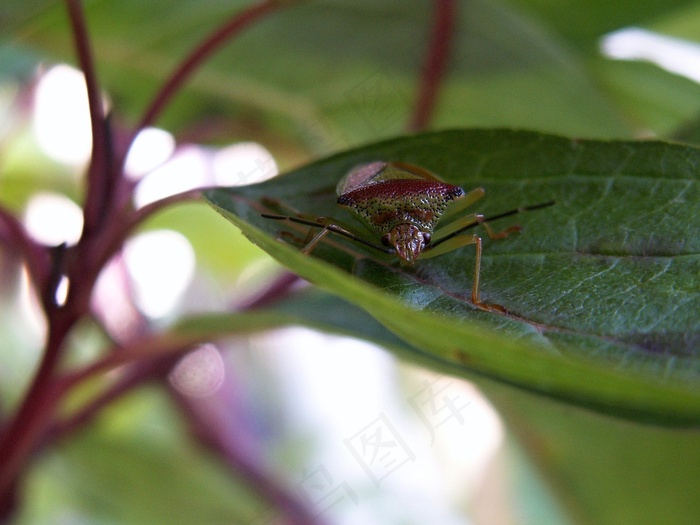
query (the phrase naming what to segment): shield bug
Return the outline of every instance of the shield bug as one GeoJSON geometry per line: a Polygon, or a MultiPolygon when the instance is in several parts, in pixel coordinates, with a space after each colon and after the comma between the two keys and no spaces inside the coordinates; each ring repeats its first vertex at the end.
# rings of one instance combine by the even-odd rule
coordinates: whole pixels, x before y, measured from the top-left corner
{"type": "Polygon", "coordinates": [[[446,253],[467,245],[475,244],[476,254],[471,299],[473,304],[482,310],[504,312],[503,306],[482,302],[479,291],[482,241],[480,236],[465,231],[481,224],[491,239],[500,239],[521,230],[521,226],[512,226],[497,233],[490,227],[489,222],[525,211],[538,209],[553,205],[554,201],[519,208],[488,217],[474,213],[464,214],[466,209],[484,196],[484,188],[476,188],[467,193],[460,187],[446,183],[425,169],[407,163],[377,161],[358,166],[345,175],[337,185],[338,204],[349,209],[369,230],[374,238],[336,219],[323,217],[262,214],[264,218],[288,221],[321,229],[313,238],[310,234],[303,251],[308,254],[330,232],[340,235],[371,248],[397,257],[402,266],[413,266],[417,261],[446,253]]]}

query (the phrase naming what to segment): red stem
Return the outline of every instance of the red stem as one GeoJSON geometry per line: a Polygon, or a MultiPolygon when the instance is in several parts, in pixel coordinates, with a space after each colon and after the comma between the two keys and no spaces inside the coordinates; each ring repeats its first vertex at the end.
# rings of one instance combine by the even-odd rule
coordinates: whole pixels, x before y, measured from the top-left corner
{"type": "Polygon", "coordinates": [[[229,419],[229,414],[223,414],[217,408],[216,403],[208,403],[189,399],[180,394],[177,390],[170,388],[171,395],[180,405],[185,413],[189,414],[189,423],[191,430],[198,438],[199,442],[219,454],[232,470],[240,475],[268,501],[274,503],[277,509],[281,510],[288,523],[295,525],[321,525],[327,522],[319,516],[314,514],[313,510],[294,497],[284,488],[273,480],[267,472],[261,467],[257,458],[252,458],[249,450],[240,443],[241,439],[230,432],[221,432],[221,418],[229,419]]]}
{"type": "Polygon", "coordinates": [[[50,319],[46,349],[40,365],[26,396],[11,422],[0,437],[0,508],[3,508],[2,499],[12,497],[12,488],[20,471],[35,448],[37,440],[51,416],[60,398],[54,387],[53,376],[61,355],[60,351],[67,335],[78,318],[69,314],[67,309],[58,309],[50,319]]]}
{"type": "MultiPolygon", "coordinates": [[[[275,482],[260,466],[258,462],[249,457],[249,452],[236,437],[221,431],[218,419],[222,416],[216,409],[216,402],[210,407],[206,403],[196,402],[187,399],[171,388],[170,392],[172,396],[180,405],[187,416],[193,433],[200,443],[221,457],[238,478],[242,477],[260,494],[284,514],[290,524],[321,525],[323,521],[281,485],[275,482]]],[[[121,379],[75,414],[62,422],[55,424],[45,435],[46,440],[58,439],[87,423],[103,408],[134,388],[146,382],[165,378],[179,358],[178,354],[171,354],[154,357],[136,367],[132,367],[121,379]]]]}
{"type": "MultiPolygon", "coordinates": [[[[80,316],[72,313],[77,311],[70,295],[65,307],[56,309],[49,318],[49,328],[46,349],[38,371],[24,400],[0,438],[0,509],[6,508],[5,500],[12,497],[12,488],[27,459],[36,449],[41,438],[47,436],[46,431],[57,405],[65,394],[86,378],[111,369],[119,365],[135,362],[147,356],[165,356],[184,351],[190,346],[204,338],[195,336],[173,336],[169,335],[145,337],[131,347],[111,350],[106,357],[86,367],[64,377],[55,377],[55,369],[60,359],[62,346],[68,334],[80,316]]],[[[0,521],[5,516],[0,515],[0,521]]]]}
{"type": "Polygon", "coordinates": [[[294,288],[303,283],[302,279],[297,275],[293,273],[285,271],[261,289],[254,295],[247,298],[235,307],[240,311],[248,311],[269,306],[281,299],[287,297],[294,288]]]}
{"type": "MultiPolygon", "coordinates": [[[[163,355],[185,350],[198,337],[184,338],[168,336],[142,339],[127,352],[118,352],[70,376],[58,379],[55,375],[65,341],[76,322],[88,313],[90,295],[99,270],[125,237],[121,232],[132,228],[151,213],[173,202],[193,197],[195,192],[170,198],[134,213],[121,208],[115,217],[121,172],[114,160],[113,142],[108,121],[105,117],[82,7],[80,0],[65,0],[73,32],[78,59],[85,76],[91,117],[93,146],[86,187],[83,234],[67,269],[57,268],[61,275],[68,275],[70,282],[69,296],[63,306],[44,304],[49,326],[45,351],[38,370],[24,399],[0,437],[0,519],[4,519],[13,508],[14,490],[21,470],[38,447],[40,438],[48,435],[46,431],[57,406],[64,394],[83,378],[111,367],[120,362],[128,362],[153,352],[154,342],[163,355]]],[[[153,122],[178,90],[204,60],[228,39],[264,15],[293,2],[268,0],[251,7],[238,14],[197,48],[165,84],[145,113],[137,131],[153,122]]],[[[6,214],[0,214],[10,238],[22,244],[28,261],[32,261],[37,247],[6,214]]],[[[44,289],[51,278],[51,262],[47,261],[43,268],[31,266],[34,279],[44,289]]],[[[36,258],[40,263],[48,258],[44,256],[36,258]]]]}
{"type": "Polygon", "coordinates": [[[163,198],[145,205],[131,214],[128,222],[125,228],[129,231],[134,229],[146,219],[152,215],[162,210],[175,204],[196,200],[202,197],[202,193],[217,188],[213,187],[202,187],[177,193],[163,198]]]}
{"type": "MultiPolygon", "coordinates": [[[[120,367],[131,366],[145,359],[149,360],[147,365],[128,372],[114,385],[84,406],[66,420],[54,424],[48,432],[45,440],[49,441],[57,439],[91,419],[105,405],[152,377],[152,371],[157,363],[179,357],[179,354],[199,344],[215,338],[231,335],[226,331],[213,333],[184,335],[168,334],[145,336],[127,346],[117,345],[108,351],[104,357],[57,380],[56,388],[58,392],[70,391],[78,385],[99,374],[108,372],[120,367]]],[[[236,308],[239,313],[269,306],[286,295],[301,279],[294,274],[285,272],[259,293],[236,308]]]]}
{"type": "Polygon", "coordinates": [[[89,295],[98,269],[90,265],[91,257],[90,242],[96,230],[104,224],[106,218],[104,212],[109,202],[111,181],[111,149],[110,138],[103,112],[100,90],[96,78],[82,7],[79,0],[66,0],[66,6],[74,37],[77,55],[86,80],[91,119],[93,144],[91,163],[88,171],[84,213],[84,230],[70,275],[71,279],[69,294],[65,305],[61,307],[55,304],[51,286],[64,272],[59,259],[54,260],[54,268],[50,267],[51,262],[44,263],[42,268],[37,267],[42,261],[34,261],[36,247],[17,225],[4,216],[5,222],[16,239],[22,243],[28,263],[33,270],[35,282],[42,294],[44,310],[48,320],[47,342],[39,367],[22,402],[0,437],[0,507],[9,513],[15,484],[21,470],[34,450],[61,397],[57,390],[54,375],[61,356],[65,340],[76,322],[87,312],[89,295]]]}
{"type": "Polygon", "coordinates": [[[91,240],[91,252],[95,257],[92,266],[102,268],[118,251],[130,234],[150,216],[168,207],[178,203],[193,201],[201,197],[201,193],[210,188],[199,188],[172,195],[146,205],[134,211],[130,202],[116,214],[102,235],[91,240]]]}
{"type": "Polygon", "coordinates": [[[426,128],[433,116],[439,91],[447,69],[448,61],[454,29],[457,7],[455,0],[435,0],[434,18],[431,42],[423,69],[419,91],[412,116],[407,126],[410,131],[418,131],[426,128]]]}
{"type": "MultiPolygon", "coordinates": [[[[92,399],[83,407],[63,420],[54,422],[42,438],[42,443],[49,443],[60,439],[74,431],[82,428],[93,420],[104,408],[124,395],[129,393],[135,388],[161,375],[163,369],[169,370],[180,356],[179,354],[170,354],[163,356],[159,356],[147,360],[143,359],[138,362],[138,366],[132,366],[110,387],[92,399]]],[[[65,381],[59,386],[59,390],[68,390],[76,384],[65,381]]]]}
{"type": "Polygon", "coordinates": [[[110,196],[113,184],[112,148],[108,126],[103,109],[101,91],[98,83],[86,24],[82,7],[80,0],[66,0],[66,5],[72,29],[78,61],[85,76],[90,114],[92,135],[92,151],[91,160],[87,175],[87,183],[84,207],[84,237],[91,237],[105,223],[106,216],[109,210],[110,196]]]}

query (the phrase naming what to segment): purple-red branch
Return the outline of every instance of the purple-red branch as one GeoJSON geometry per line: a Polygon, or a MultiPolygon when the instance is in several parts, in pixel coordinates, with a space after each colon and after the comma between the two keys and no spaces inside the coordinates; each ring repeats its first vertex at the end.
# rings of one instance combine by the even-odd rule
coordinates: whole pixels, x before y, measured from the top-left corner
{"type": "MultiPolygon", "coordinates": [[[[93,146],[86,187],[83,234],[78,245],[70,250],[65,269],[57,264],[53,266],[49,250],[31,240],[19,222],[10,213],[0,209],[0,239],[19,246],[38,289],[48,295],[51,279],[67,274],[71,282],[68,297],[64,305],[44,304],[48,322],[47,341],[39,368],[25,397],[12,418],[3,428],[0,437],[0,521],[8,516],[14,505],[14,492],[19,474],[30,456],[39,448],[42,437],[51,439],[85,420],[80,417],[67,423],[66,427],[51,427],[50,422],[63,395],[85,378],[123,363],[136,361],[160,353],[165,364],[201,338],[167,334],[142,338],[121,352],[110,353],[106,358],[66,376],[58,377],[56,371],[66,340],[76,323],[89,313],[89,300],[95,280],[101,268],[119,248],[129,232],[151,214],[172,203],[197,197],[202,190],[195,190],[165,199],[136,211],[124,205],[126,196],[131,190],[123,177],[123,151],[119,152],[119,163],[115,162],[114,138],[111,134],[109,120],[105,116],[81,0],[65,0],[79,63],[85,75],[91,119],[93,146]]],[[[279,0],[265,0],[238,13],[193,51],[160,90],[144,114],[135,133],[154,122],[176,93],[208,57],[229,39],[265,15],[294,2],[279,0]]],[[[299,523],[313,522],[303,507],[283,493],[267,490],[266,495],[299,523]]],[[[108,392],[81,415],[88,419],[93,412],[148,375],[138,375],[112,392],[108,392]]],[[[273,299],[274,294],[269,292],[251,303],[248,307],[273,299]]],[[[295,278],[286,277],[280,281],[285,289],[294,283],[295,278]]],[[[218,444],[225,456],[232,454],[222,444],[218,444]]],[[[260,477],[256,482],[262,483],[266,480],[260,477]]]]}
{"type": "MultiPolygon", "coordinates": [[[[154,380],[161,375],[160,371],[164,369],[169,370],[180,356],[178,352],[173,354],[159,355],[150,359],[144,358],[139,361],[138,366],[131,366],[115,383],[93,398],[84,406],[64,419],[54,422],[43,437],[42,442],[49,443],[58,440],[89,423],[107,406],[146,382],[154,380]]],[[[58,384],[59,391],[67,391],[75,385],[64,381],[58,384]]]]}
{"type": "Polygon", "coordinates": [[[193,201],[201,198],[203,192],[208,190],[215,189],[215,187],[202,187],[177,193],[147,204],[133,212],[125,228],[130,231],[140,224],[146,219],[156,213],[166,208],[178,203],[193,201]]]}
{"type": "Polygon", "coordinates": [[[267,501],[274,502],[277,509],[282,511],[287,523],[291,525],[324,525],[326,521],[309,507],[279,484],[275,482],[268,472],[261,466],[259,458],[251,457],[250,451],[239,442],[242,441],[230,432],[221,432],[222,418],[229,420],[230,414],[222,414],[216,403],[204,402],[190,399],[182,395],[175,389],[170,388],[171,395],[182,407],[189,416],[189,422],[192,433],[196,435],[200,442],[220,455],[233,471],[243,475],[247,482],[253,486],[267,501]]]}
{"type": "Polygon", "coordinates": [[[61,350],[67,336],[77,320],[73,313],[65,309],[55,309],[49,319],[49,324],[46,347],[39,368],[25,397],[10,423],[0,436],[0,508],[4,508],[3,499],[12,497],[12,488],[22,467],[35,448],[39,437],[53,414],[61,396],[55,387],[54,376],[55,369],[60,359],[61,350]]]}
{"type": "Polygon", "coordinates": [[[98,83],[88,34],[82,6],[80,0],[65,0],[69,18],[71,24],[78,61],[85,76],[90,114],[92,135],[92,154],[87,176],[87,183],[84,206],[84,234],[89,236],[104,224],[110,200],[110,194],[114,180],[112,161],[111,141],[109,136],[107,119],[105,119],[100,88],[98,83]]]}
{"type": "Polygon", "coordinates": [[[423,69],[417,98],[412,116],[407,126],[410,131],[419,131],[425,129],[433,116],[440,88],[446,74],[451,47],[454,32],[455,20],[457,12],[457,4],[455,0],[434,0],[434,20],[430,45],[423,69]]]}

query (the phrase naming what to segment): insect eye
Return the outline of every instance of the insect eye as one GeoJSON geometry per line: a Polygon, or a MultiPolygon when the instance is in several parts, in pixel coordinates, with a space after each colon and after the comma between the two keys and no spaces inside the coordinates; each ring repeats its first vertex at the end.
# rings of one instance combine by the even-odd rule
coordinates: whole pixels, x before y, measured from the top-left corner
{"type": "Polygon", "coordinates": [[[428,244],[430,244],[431,238],[431,234],[429,233],[423,233],[423,239],[424,243],[427,247],[428,244]]]}
{"type": "Polygon", "coordinates": [[[387,247],[390,247],[390,235],[388,234],[386,234],[382,236],[380,240],[381,244],[387,247]]]}

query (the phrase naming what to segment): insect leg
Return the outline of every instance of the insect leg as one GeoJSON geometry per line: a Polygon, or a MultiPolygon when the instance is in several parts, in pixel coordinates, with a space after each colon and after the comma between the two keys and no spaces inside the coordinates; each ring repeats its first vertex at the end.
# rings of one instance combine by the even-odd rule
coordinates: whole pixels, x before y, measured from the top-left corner
{"type": "Polygon", "coordinates": [[[325,227],[319,226],[323,229],[318,230],[314,227],[310,227],[304,237],[299,236],[289,231],[282,231],[278,234],[280,238],[292,244],[298,245],[302,247],[301,251],[306,254],[310,254],[318,243],[326,236],[329,230],[325,227]]]}
{"type": "Polygon", "coordinates": [[[480,277],[482,250],[482,238],[475,234],[468,235],[463,234],[448,238],[436,247],[432,245],[423,252],[421,258],[429,258],[440,255],[467,245],[474,244],[476,249],[474,273],[471,297],[472,303],[478,308],[486,311],[506,313],[506,309],[500,305],[487,303],[481,300],[480,295],[480,277]]]}
{"type": "Polygon", "coordinates": [[[293,216],[270,214],[262,214],[263,219],[264,218],[280,221],[286,221],[310,226],[305,236],[302,237],[291,232],[287,231],[281,231],[278,236],[286,241],[304,246],[308,245],[314,238],[314,230],[316,228],[324,228],[324,224],[319,222],[320,218],[309,216],[293,216]]]}
{"type": "Polygon", "coordinates": [[[523,212],[536,210],[542,208],[554,205],[555,201],[550,201],[534,205],[525,206],[508,211],[495,216],[485,218],[481,215],[478,215],[478,221],[484,228],[491,239],[502,239],[507,237],[511,233],[522,231],[522,226],[516,225],[507,228],[499,232],[495,232],[488,223],[488,221],[493,221],[508,216],[518,214],[523,212]]]}
{"type": "Polygon", "coordinates": [[[350,228],[340,224],[333,219],[325,217],[313,217],[303,216],[299,217],[269,214],[261,214],[263,218],[281,221],[286,221],[309,226],[313,228],[321,228],[322,230],[308,242],[303,251],[309,254],[317,244],[330,232],[340,235],[360,244],[388,254],[394,254],[393,250],[378,244],[368,241],[352,231],[350,228]]]}
{"type": "Polygon", "coordinates": [[[327,227],[323,227],[317,234],[311,237],[312,230],[310,229],[306,239],[309,241],[305,241],[305,245],[301,253],[310,254],[316,246],[330,231],[327,227]],[[308,240],[310,236],[312,239],[308,240]]]}
{"type": "Polygon", "coordinates": [[[477,226],[480,222],[480,216],[476,214],[472,213],[463,216],[451,222],[446,223],[440,222],[435,230],[432,245],[434,247],[441,244],[446,241],[458,236],[466,230],[477,226]]]}
{"type": "Polygon", "coordinates": [[[482,247],[482,241],[480,237],[474,235],[476,247],[476,251],[474,275],[471,295],[472,303],[481,310],[492,312],[507,313],[507,311],[503,306],[496,304],[486,303],[481,300],[479,291],[481,263],[482,247]]]}
{"type": "Polygon", "coordinates": [[[485,229],[490,239],[502,239],[507,237],[512,233],[518,232],[522,231],[522,226],[518,225],[514,225],[507,228],[499,232],[494,231],[492,228],[483,216],[484,215],[477,215],[477,220],[481,226],[485,229]]]}

